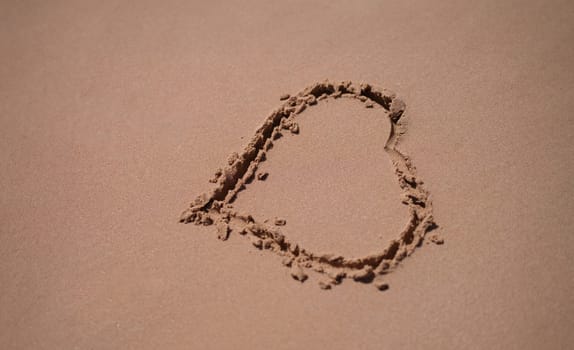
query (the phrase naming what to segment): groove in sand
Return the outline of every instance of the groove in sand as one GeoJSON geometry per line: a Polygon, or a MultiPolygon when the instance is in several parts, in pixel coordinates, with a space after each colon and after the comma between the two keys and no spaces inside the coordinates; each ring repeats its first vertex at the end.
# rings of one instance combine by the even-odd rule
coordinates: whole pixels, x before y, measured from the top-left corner
{"type": "MultiPolygon", "coordinates": [[[[210,181],[215,184],[211,190],[198,196],[181,215],[180,222],[208,225],[216,224],[219,239],[226,240],[231,232],[236,232],[249,238],[256,248],[273,252],[283,257],[283,264],[292,269],[291,274],[293,278],[301,282],[307,281],[307,270],[314,271],[327,277],[318,284],[322,289],[329,289],[347,279],[365,283],[375,282],[376,287],[382,291],[389,287],[382,280],[382,276],[392,270],[402,260],[413,253],[422,242],[426,233],[437,227],[434,221],[429,193],[423,188],[423,183],[418,177],[409,157],[397,149],[400,138],[406,131],[402,118],[406,106],[395,94],[384,89],[378,89],[368,84],[357,85],[350,82],[332,83],[326,81],[308,86],[294,96],[284,95],[280,98],[284,103],[269,115],[241,154],[234,153],[229,157],[227,167],[218,170],[210,181]],[[379,252],[359,258],[350,258],[335,254],[319,254],[308,251],[283,235],[277,228],[257,221],[250,214],[237,212],[231,204],[239,192],[254,179],[259,164],[264,161],[273,143],[285,129],[297,135],[299,128],[296,119],[298,114],[328,98],[347,98],[361,102],[369,109],[380,104],[385,117],[391,121],[391,132],[385,144],[385,150],[391,158],[395,173],[403,193],[402,202],[409,207],[409,219],[405,227],[394,240],[379,252]]],[[[263,180],[266,174],[258,174],[263,180]]]]}

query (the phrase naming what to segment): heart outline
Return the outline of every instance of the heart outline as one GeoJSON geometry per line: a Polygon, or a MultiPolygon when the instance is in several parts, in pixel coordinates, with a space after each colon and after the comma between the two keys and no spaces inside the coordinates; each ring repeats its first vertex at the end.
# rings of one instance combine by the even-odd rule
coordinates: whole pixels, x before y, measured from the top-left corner
{"type": "Polygon", "coordinates": [[[232,153],[228,161],[228,166],[217,171],[214,179],[210,180],[216,187],[198,196],[181,215],[180,222],[208,225],[216,224],[219,238],[223,240],[227,239],[232,230],[249,237],[257,248],[274,252],[284,257],[283,264],[291,268],[291,274],[294,279],[303,282],[308,278],[304,270],[309,269],[327,276],[327,280],[319,283],[322,289],[328,289],[348,278],[358,282],[368,283],[377,280],[376,287],[381,290],[388,288],[387,284],[381,282],[380,277],[391,271],[405,258],[411,255],[422,242],[427,233],[438,227],[433,218],[432,207],[428,192],[423,188],[423,183],[416,175],[416,170],[408,156],[400,152],[397,148],[400,138],[406,131],[403,115],[406,108],[405,103],[388,90],[376,88],[369,84],[354,84],[348,81],[334,84],[327,81],[312,84],[293,96],[285,95],[281,99],[286,101],[269,115],[241,154],[232,153]],[[385,144],[385,149],[391,158],[395,173],[402,191],[403,203],[409,207],[409,220],[397,239],[392,239],[381,252],[358,258],[347,258],[341,255],[325,254],[315,254],[290,241],[277,230],[257,221],[250,215],[237,212],[230,204],[241,190],[254,179],[258,165],[264,160],[275,139],[281,135],[281,130],[286,129],[298,134],[299,129],[295,118],[307,108],[316,105],[324,99],[347,97],[363,102],[369,109],[379,104],[391,123],[391,132],[385,144]]]}

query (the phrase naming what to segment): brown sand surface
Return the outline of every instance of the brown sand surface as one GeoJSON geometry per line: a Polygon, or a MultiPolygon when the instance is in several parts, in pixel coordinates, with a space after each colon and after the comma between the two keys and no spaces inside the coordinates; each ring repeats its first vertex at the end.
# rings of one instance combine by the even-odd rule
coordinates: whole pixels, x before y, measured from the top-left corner
{"type": "Polygon", "coordinates": [[[297,122],[301,131],[296,135],[288,133],[276,142],[268,154],[267,160],[260,165],[259,172],[269,174],[265,181],[255,181],[239,194],[235,206],[239,209],[264,219],[272,220],[276,217],[286,219],[287,225],[281,230],[285,235],[312,251],[321,252],[334,252],[347,256],[363,256],[375,252],[378,246],[386,246],[389,240],[396,238],[408,221],[407,207],[401,204],[401,192],[393,171],[391,160],[384,147],[390,133],[390,121],[374,109],[367,109],[361,102],[338,99],[309,109],[300,115],[297,122]]]}
{"type": "MultiPolygon", "coordinates": [[[[157,349],[316,348],[567,349],[574,341],[573,181],[574,127],[574,5],[569,1],[306,1],[269,2],[260,0],[224,3],[187,1],[64,2],[3,1],[0,5],[0,349],[157,349]],[[332,290],[321,290],[313,277],[304,283],[295,282],[277,254],[257,249],[234,231],[226,242],[218,240],[215,227],[178,224],[179,214],[195,196],[211,188],[208,180],[233,152],[240,152],[285,92],[292,94],[314,82],[326,79],[373,83],[395,91],[408,106],[402,119],[408,128],[398,147],[410,156],[430,195],[443,245],[424,245],[383,278],[390,288],[385,292],[347,280],[332,290]]],[[[261,167],[270,173],[268,179],[248,185],[234,204],[261,214],[289,216],[283,230],[314,248],[362,254],[373,241],[391,239],[390,231],[377,231],[383,224],[401,228],[407,216],[393,183],[391,166],[377,161],[380,148],[360,157],[355,151],[378,146],[369,120],[376,111],[356,109],[341,98],[301,113],[301,133],[280,138],[261,167]],[[314,186],[292,173],[288,165],[306,167],[327,180],[314,186]],[[314,139],[305,132],[320,128],[322,118],[339,118],[342,122],[314,139]],[[317,165],[332,146],[335,153],[357,155],[317,165]],[[333,219],[322,204],[351,197],[349,207],[333,205],[333,219]],[[365,220],[342,220],[345,209],[366,215],[365,220]],[[316,211],[296,207],[309,196],[316,211]],[[344,128],[363,138],[347,140],[344,128]],[[377,198],[375,204],[361,203],[361,196],[377,198]],[[381,197],[368,190],[380,185],[381,197]],[[290,194],[283,184],[301,190],[290,194]],[[340,144],[324,137],[339,135],[340,144]],[[326,167],[340,168],[344,178],[326,167]],[[308,226],[310,234],[292,228],[308,226]]]]}

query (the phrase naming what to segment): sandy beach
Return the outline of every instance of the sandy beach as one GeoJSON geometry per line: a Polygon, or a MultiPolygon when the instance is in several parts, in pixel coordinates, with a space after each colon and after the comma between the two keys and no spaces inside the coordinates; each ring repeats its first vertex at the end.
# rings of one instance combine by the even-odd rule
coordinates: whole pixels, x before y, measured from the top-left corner
{"type": "Polygon", "coordinates": [[[574,342],[574,204],[574,124],[574,5],[567,1],[293,1],[200,2],[175,0],[130,2],[52,1],[0,2],[0,333],[0,349],[569,349],[574,342]]]}

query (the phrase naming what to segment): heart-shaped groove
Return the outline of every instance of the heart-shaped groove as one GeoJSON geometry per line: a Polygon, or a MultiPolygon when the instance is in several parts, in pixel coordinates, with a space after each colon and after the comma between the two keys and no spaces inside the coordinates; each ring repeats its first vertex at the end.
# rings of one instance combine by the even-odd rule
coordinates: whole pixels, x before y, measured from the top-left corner
{"type": "MultiPolygon", "coordinates": [[[[307,278],[306,270],[311,270],[323,275],[327,278],[319,282],[321,288],[328,289],[348,278],[364,283],[376,281],[375,286],[382,291],[389,287],[380,278],[397,266],[399,262],[413,253],[416,248],[420,246],[426,234],[437,227],[432,214],[432,204],[422,182],[416,175],[416,170],[408,156],[400,152],[397,148],[400,138],[406,131],[403,115],[406,105],[389,90],[375,88],[369,84],[356,84],[346,81],[336,84],[327,81],[312,84],[293,96],[285,95],[280,98],[285,102],[269,115],[241,154],[234,153],[230,156],[226,168],[218,170],[210,181],[216,185],[211,190],[198,196],[181,215],[180,222],[208,225],[216,224],[219,239],[226,240],[231,232],[237,232],[250,238],[254,246],[260,249],[270,251],[284,257],[283,264],[291,268],[291,277],[303,283],[307,278]],[[299,133],[299,127],[295,117],[306,109],[330,98],[347,98],[364,103],[365,107],[372,108],[378,105],[377,111],[382,111],[385,117],[389,118],[391,125],[391,132],[385,144],[385,151],[390,155],[402,194],[402,203],[409,207],[409,220],[397,239],[392,240],[377,253],[358,258],[350,258],[334,254],[317,254],[307,250],[285,237],[277,228],[255,220],[252,215],[238,212],[231,204],[239,192],[254,179],[259,164],[264,161],[273,143],[281,134],[282,130],[288,130],[295,134],[299,133]]],[[[276,222],[277,226],[285,222],[276,222]]],[[[259,174],[262,179],[265,174],[259,174]]]]}

